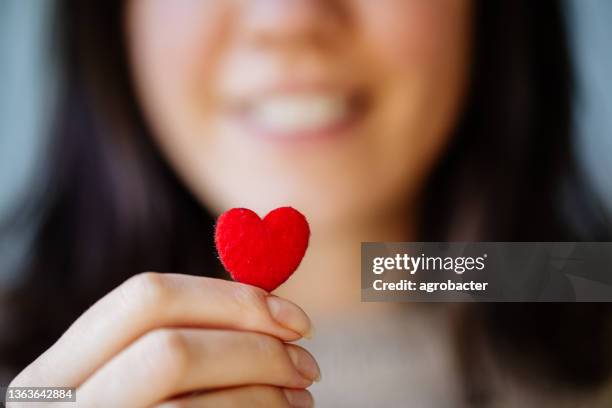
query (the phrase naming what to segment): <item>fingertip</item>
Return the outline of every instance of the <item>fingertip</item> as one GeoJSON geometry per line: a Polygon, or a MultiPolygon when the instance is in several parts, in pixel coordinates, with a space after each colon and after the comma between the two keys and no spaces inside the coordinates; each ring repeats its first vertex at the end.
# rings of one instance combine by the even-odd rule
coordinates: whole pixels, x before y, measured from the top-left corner
{"type": "Polygon", "coordinates": [[[305,312],[298,306],[287,300],[274,295],[267,295],[266,301],[270,315],[278,324],[306,338],[312,338],[313,330],[312,322],[305,312]]]}
{"type": "Polygon", "coordinates": [[[305,390],[297,389],[284,388],[283,391],[287,400],[287,401],[292,408],[314,408],[314,399],[309,391],[305,390]]]}

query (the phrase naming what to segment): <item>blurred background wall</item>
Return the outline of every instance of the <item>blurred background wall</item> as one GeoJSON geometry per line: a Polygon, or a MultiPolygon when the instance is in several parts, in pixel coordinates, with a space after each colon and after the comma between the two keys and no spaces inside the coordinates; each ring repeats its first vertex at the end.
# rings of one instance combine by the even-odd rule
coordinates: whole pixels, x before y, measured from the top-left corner
{"type": "Polygon", "coordinates": [[[48,35],[50,26],[49,16],[53,1],[0,0],[0,95],[0,215],[6,214],[15,198],[24,192],[28,180],[32,177],[39,149],[44,138],[43,133],[48,124],[48,115],[53,103],[52,94],[56,84],[51,56],[51,40],[48,35]]]}
{"type": "Polygon", "coordinates": [[[596,187],[606,200],[608,207],[612,209],[612,23],[612,0],[566,0],[568,18],[572,35],[571,40],[578,73],[578,97],[576,101],[576,121],[579,149],[583,163],[596,187]]]}
{"type": "MultiPolygon", "coordinates": [[[[57,88],[57,81],[54,68],[52,40],[49,36],[51,23],[50,18],[54,0],[33,1],[13,0],[0,0],[0,223],[12,215],[16,203],[32,189],[31,182],[35,182],[37,171],[37,164],[41,155],[57,88]]],[[[33,229],[20,231],[7,239],[0,239],[0,284],[10,277],[16,264],[24,254],[33,231],[33,229]]]]}
{"type": "MultiPolygon", "coordinates": [[[[57,86],[53,57],[53,43],[49,36],[50,16],[54,0],[0,0],[0,220],[8,216],[17,201],[26,194],[37,173],[36,169],[45,139],[44,131],[48,126],[57,86]]],[[[612,209],[612,23],[612,0],[566,0],[574,54],[577,64],[579,79],[576,120],[578,132],[579,151],[583,165],[594,185],[612,209]]],[[[0,276],[6,278],[12,266],[22,255],[31,232],[23,231],[22,235],[0,242],[0,276]]]]}

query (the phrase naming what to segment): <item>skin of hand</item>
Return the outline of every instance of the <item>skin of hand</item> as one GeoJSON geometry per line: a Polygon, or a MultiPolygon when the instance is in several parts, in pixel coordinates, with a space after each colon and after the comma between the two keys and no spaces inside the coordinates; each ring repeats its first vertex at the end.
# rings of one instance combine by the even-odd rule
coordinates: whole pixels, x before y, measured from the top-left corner
{"type": "MultiPolygon", "coordinates": [[[[301,308],[289,301],[252,286],[210,278],[148,272],[134,276],[102,298],[76,320],[57,342],[19,374],[11,383],[10,387],[40,386],[75,387],[78,407],[210,407],[240,406],[261,407],[313,407],[312,396],[305,389],[320,378],[320,370],[313,356],[304,349],[288,342],[311,336],[312,328],[310,319],[301,308]]],[[[22,403],[8,403],[9,407],[24,407],[22,403]]]]}

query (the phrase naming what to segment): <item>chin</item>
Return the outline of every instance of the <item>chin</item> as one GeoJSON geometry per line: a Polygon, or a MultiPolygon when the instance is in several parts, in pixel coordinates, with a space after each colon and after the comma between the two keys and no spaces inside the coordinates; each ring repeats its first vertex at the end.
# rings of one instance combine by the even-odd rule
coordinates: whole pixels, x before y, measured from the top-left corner
{"type": "Polygon", "coordinates": [[[318,190],[313,192],[297,188],[293,194],[276,190],[261,190],[257,193],[249,194],[228,194],[220,205],[215,206],[218,213],[234,207],[243,207],[251,209],[256,212],[259,216],[263,217],[273,209],[284,206],[291,206],[305,215],[314,234],[319,233],[336,232],[341,229],[358,227],[365,219],[370,219],[376,214],[383,214],[389,206],[382,202],[371,199],[372,195],[368,192],[342,193],[318,190]]]}

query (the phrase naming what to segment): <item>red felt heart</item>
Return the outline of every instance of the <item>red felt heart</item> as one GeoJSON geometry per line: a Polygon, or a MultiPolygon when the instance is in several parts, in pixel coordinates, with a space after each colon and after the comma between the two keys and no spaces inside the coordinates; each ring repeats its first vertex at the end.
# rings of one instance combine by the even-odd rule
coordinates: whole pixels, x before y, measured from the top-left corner
{"type": "Polygon", "coordinates": [[[290,207],[280,207],[270,212],[262,219],[253,211],[243,208],[236,208],[229,210],[220,216],[217,221],[215,235],[215,243],[222,263],[236,281],[257,286],[270,292],[287,280],[299,265],[305,253],[309,241],[310,231],[306,218],[298,211],[290,207]]]}

